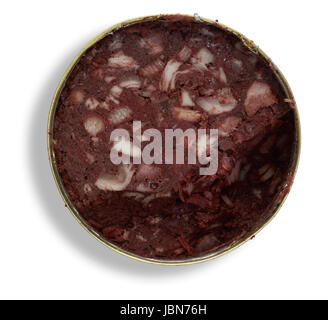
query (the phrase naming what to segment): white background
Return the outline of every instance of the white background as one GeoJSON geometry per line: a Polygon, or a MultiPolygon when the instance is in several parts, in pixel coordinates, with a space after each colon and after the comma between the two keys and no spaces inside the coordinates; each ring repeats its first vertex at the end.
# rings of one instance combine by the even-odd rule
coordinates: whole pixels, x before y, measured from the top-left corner
{"type": "Polygon", "coordinates": [[[327,152],[328,107],[327,29],[328,25],[326,1],[236,1],[197,1],[191,0],[77,1],[1,1],[0,8],[1,47],[0,52],[0,112],[1,148],[0,182],[1,194],[0,221],[0,299],[41,299],[60,298],[85,299],[187,299],[328,298],[327,253],[328,218],[327,201],[328,197],[327,152]],[[160,13],[183,13],[192,14],[196,12],[205,17],[215,19],[243,33],[258,44],[277,64],[287,78],[296,97],[302,124],[302,154],[296,181],[288,198],[278,215],[256,238],[233,252],[216,260],[192,266],[172,267],[155,266],[131,260],[107,249],[83,230],[65,208],[51,175],[46,152],[46,124],[51,98],[62,75],[69,64],[85,43],[113,24],[129,18],[160,13]]]}

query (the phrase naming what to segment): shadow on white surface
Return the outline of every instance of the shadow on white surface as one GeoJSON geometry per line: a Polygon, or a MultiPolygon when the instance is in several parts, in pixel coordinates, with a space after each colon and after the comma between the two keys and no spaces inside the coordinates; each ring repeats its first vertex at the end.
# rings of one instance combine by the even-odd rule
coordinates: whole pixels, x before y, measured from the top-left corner
{"type": "Polygon", "coordinates": [[[203,269],[212,263],[218,263],[218,261],[203,263],[190,266],[182,266],[178,267],[170,266],[162,266],[152,265],[132,260],[110,250],[94,239],[80,227],[73,217],[65,207],[53,179],[48,159],[46,142],[47,122],[48,113],[53,95],[58,84],[62,76],[77,52],[82,45],[78,49],[74,50],[60,61],[49,76],[43,83],[35,103],[29,129],[28,143],[29,149],[29,164],[36,193],[43,208],[44,214],[51,224],[55,228],[59,235],[67,240],[67,244],[72,246],[84,255],[97,262],[104,267],[119,272],[125,272],[148,277],[169,276],[179,276],[179,274],[203,269]]]}

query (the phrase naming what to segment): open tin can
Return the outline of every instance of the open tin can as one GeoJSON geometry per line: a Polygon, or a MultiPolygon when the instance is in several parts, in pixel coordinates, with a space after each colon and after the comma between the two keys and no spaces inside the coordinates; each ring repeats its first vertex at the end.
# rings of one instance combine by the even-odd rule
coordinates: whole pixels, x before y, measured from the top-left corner
{"type": "MultiPolygon", "coordinates": [[[[99,241],[109,248],[119,253],[134,259],[153,264],[170,265],[181,265],[192,264],[213,259],[222,255],[240,246],[259,232],[277,213],[282,205],[288,194],[296,172],[300,150],[300,127],[299,118],[294,98],[291,90],[285,78],[268,56],[251,41],[241,34],[217,22],[202,18],[197,15],[194,17],[182,15],[181,17],[192,19],[206,23],[232,34],[240,39],[251,51],[264,58],[280,82],[285,92],[287,98],[293,109],[295,122],[295,136],[292,153],[287,180],[285,185],[276,196],[268,211],[259,223],[239,239],[220,249],[204,256],[175,260],[167,260],[148,258],[134,254],[123,249],[107,240],[90,226],[79,213],[70,200],[61,180],[58,170],[54,150],[53,133],[55,113],[59,99],[68,77],[85,52],[99,41],[108,35],[122,28],[144,21],[153,21],[161,18],[163,15],[156,15],[129,20],[113,26],[97,36],[84,47],[75,58],[70,65],[63,76],[54,95],[50,109],[48,121],[47,143],[49,159],[52,172],[59,191],[66,205],[72,214],[81,226],[99,241]]],[[[173,16],[179,17],[177,14],[173,16]]]]}

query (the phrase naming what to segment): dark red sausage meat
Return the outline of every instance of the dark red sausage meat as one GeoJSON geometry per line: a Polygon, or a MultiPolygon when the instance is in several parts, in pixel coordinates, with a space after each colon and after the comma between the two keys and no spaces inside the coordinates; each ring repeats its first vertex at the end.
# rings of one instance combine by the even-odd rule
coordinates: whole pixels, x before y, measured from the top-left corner
{"type": "MultiPolygon", "coordinates": [[[[63,87],[55,114],[53,133],[53,143],[57,167],[63,185],[71,201],[84,220],[105,239],[125,250],[143,257],[168,260],[202,256],[224,247],[241,238],[264,219],[276,196],[286,188],[295,142],[295,114],[290,102],[270,65],[264,58],[250,50],[236,36],[215,26],[189,18],[164,16],[156,20],[139,22],[117,30],[103,38],[86,51],[76,64],[63,87]],[[133,163],[114,164],[109,153],[115,149],[119,155],[128,154],[138,159],[149,141],[142,135],[138,146],[126,137],[111,142],[110,137],[114,129],[124,129],[133,137],[133,122],[140,126],[140,130],[155,129],[164,135],[166,129],[217,130],[218,164],[214,174],[200,175],[201,163],[165,163],[161,164],[133,163]]],[[[176,148],[181,147],[187,152],[194,140],[176,138],[176,148]]]]}

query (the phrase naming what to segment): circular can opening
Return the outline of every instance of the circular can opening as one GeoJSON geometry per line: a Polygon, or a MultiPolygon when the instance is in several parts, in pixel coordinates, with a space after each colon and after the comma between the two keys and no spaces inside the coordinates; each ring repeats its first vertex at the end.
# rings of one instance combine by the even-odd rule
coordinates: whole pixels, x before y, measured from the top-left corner
{"type": "Polygon", "coordinates": [[[106,246],[124,255],[150,263],[174,265],[196,263],[217,257],[237,247],[252,237],[266,225],[278,211],[290,189],[296,171],[300,146],[300,125],[294,98],[285,78],[269,58],[251,41],[234,30],[215,22],[195,16],[177,15],[160,15],[131,20],[112,27],[91,41],[76,57],[64,75],[57,89],[50,110],[48,124],[48,150],[52,172],[61,195],[73,215],[84,228],[106,246]]]}

